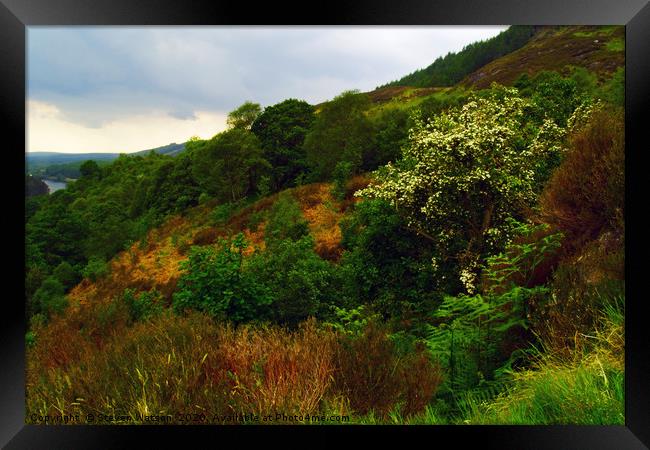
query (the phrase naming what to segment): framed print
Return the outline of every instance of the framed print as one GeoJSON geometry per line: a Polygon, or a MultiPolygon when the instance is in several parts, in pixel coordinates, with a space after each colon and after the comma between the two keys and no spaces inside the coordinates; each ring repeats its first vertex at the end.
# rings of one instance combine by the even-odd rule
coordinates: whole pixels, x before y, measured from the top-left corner
{"type": "Polygon", "coordinates": [[[201,437],[209,439],[260,437],[345,438],[351,433],[380,438],[420,438],[510,448],[642,449],[650,446],[649,356],[640,298],[644,247],[637,206],[643,199],[640,155],[648,143],[641,113],[647,108],[650,7],[642,0],[619,2],[416,1],[398,4],[358,2],[302,11],[281,6],[199,2],[189,7],[173,2],[2,1],[2,109],[9,139],[6,152],[8,174],[25,177],[24,197],[7,181],[7,211],[25,213],[5,220],[7,240],[16,242],[5,269],[13,294],[5,297],[2,382],[5,418],[0,439],[7,449],[125,447],[137,436],[170,445],[201,437]]]}

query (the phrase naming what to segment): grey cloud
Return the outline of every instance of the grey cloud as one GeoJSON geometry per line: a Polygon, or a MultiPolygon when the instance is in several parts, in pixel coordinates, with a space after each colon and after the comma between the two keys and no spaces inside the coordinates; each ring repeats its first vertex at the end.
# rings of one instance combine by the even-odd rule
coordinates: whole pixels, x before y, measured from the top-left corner
{"type": "Polygon", "coordinates": [[[28,98],[55,103],[69,121],[96,127],[120,117],[162,111],[173,117],[190,120],[198,110],[228,112],[247,100],[269,105],[291,97],[318,103],[333,97],[345,89],[368,90],[430,64],[436,58],[476,40],[495,35],[506,27],[463,28],[440,28],[314,27],[153,27],[147,28],[105,27],[29,27],[28,32],[28,98]]]}

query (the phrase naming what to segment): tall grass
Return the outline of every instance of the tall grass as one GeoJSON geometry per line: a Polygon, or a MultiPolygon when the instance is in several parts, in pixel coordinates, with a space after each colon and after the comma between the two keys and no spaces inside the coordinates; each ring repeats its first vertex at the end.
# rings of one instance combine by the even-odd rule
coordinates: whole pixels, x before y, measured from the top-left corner
{"type": "Polygon", "coordinates": [[[610,300],[603,310],[600,327],[591,335],[581,335],[570,359],[561,358],[551,353],[539,353],[537,361],[533,368],[515,374],[512,387],[493,401],[481,401],[478,397],[468,396],[464,404],[464,423],[477,424],[536,424],[624,425],[624,346],[623,299],[610,300]]]}
{"type": "MultiPolygon", "coordinates": [[[[375,414],[384,418],[389,410],[399,410],[406,418],[424,411],[439,382],[440,373],[422,349],[406,357],[400,356],[393,347],[384,344],[390,341],[382,331],[374,330],[371,339],[367,335],[352,338],[319,326],[313,319],[303,323],[298,330],[291,332],[277,326],[245,325],[237,327],[216,323],[205,315],[194,313],[184,317],[174,315],[169,311],[130,326],[122,308],[107,306],[99,309],[113,333],[105,332],[103,341],[97,342],[76,323],[67,322],[62,318],[36,331],[36,342],[28,349],[27,421],[35,421],[32,416],[59,415],[131,416],[133,423],[142,423],[150,415],[171,415],[171,423],[187,423],[184,417],[206,416],[201,423],[232,423],[232,417],[239,415],[346,415],[375,414]],[[364,343],[371,341],[384,348],[371,350],[370,358],[364,343]],[[365,391],[349,391],[341,386],[365,386],[365,391]],[[374,379],[374,369],[385,367],[384,375],[374,379]]],[[[79,315],[91,321],[87,313],[79,315]]]]}

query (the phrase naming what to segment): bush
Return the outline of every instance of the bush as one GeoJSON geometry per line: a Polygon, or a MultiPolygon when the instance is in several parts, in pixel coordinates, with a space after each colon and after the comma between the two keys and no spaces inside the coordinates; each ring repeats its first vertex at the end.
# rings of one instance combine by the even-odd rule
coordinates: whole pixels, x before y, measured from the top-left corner
{"type": "Polygon", "coordinates": [[[624,338],[622,302],[610,302],[601,315],[602,320],[597,329],[590,336],[589,342],[572,350],[568,358],[564,355],[559,356],[551,353],[540,355],[534,367],[528,370],[514,373],[515,384],[492,402],[469,401],[466,412],[467,420],[463,423],[482,424],[495,424],[554,425],[560,424],[599,425],[623,425],[625,421],[624,364],[624,338]]]}
{"type": "Polygon", "coordinates": [[[335,282],[335,267],[330,263],[322,259],[315,253],[313,240],[308,236],[295,241],[288,239],[275,243],[272,251],[254,255],[245,265],[244,270],[247,276],[264,286],[265,291],[269,292],[272,302],[269,306],[270,316],[273,320],[293,328],[299,323],[311,316],[320,316],[323,311],[327,311],[327,306],[338,299],[335,282]]]}
{"type": "Polygon", "coordinates": [[[94,257],[89,260],[87,265],[82,271],[82,276],[89,279],[94,282],[101,278],[105,277],[109,272],[109,266],[106,261],[98,257],[94,257]]]}
{"type": "Polygon", "coordinates": [[[248,246],[241,233],[230,241],[221,241],[218,249],[210,247],[192,247],[187,261],[180,262],[183,273],[178,282],[178,290],[173,296],[173,304],[176,311],[181,312],[188,309],[204,311],[214,318],[231,320],[239,322],[263,318],[265,314],[264,307],[273,301],[270,292],[254,278],[242,270],[243,250],[248,246]]]}
{"type": "Polygon", "coordinates": [[[339,200],[343,200],[345,196],[346,192],[346,184],[348,180],[353,174],[353,166],[350,162],[342,161],[337,163],[333,172],[333,180],[332,195],[335,199],[339,200]]]}
{"type": "Polygon", "coordinates": [[[243,206],[242,202],[227,202],[229,203],[224,203],[215,207],[210,216],[211,221],[215,225],[225,225],[235,212],[243,206]]]}
{"type": "Polygon", "coordinates": [[[211,198],[210,195],[204,192],[200,194],[198,198],[198,203],[202,205],[203,204],[207,203],[211,198]]]}
{"type": "Polygon", "coordinates": [[[41,285],[34,295],[32,301],[34,306],[33,309],[35,313],[42,313],[48,318],[55,314],[59,314],[63,312],[67,306],[68,302],[64,294],[64,286],[55,277],[48,277],[41,285]]]}
{"type": "Polygon", "coordinates": [[[424,410],[442,380],[439,368],[431,362],[426,351],[421,346],[405,358],[401,358],[396,352],[394,343],[389,339],[386,329],[377,323],[372,321],[366,328],[361,336],[343,335],[336,349],[337,373],[335,377],[335,388],[349,398],[352,409],[358,414],[367,414],[371,411],[385,418],[392,409],[399,408],[407,416],[424,410]]]}
{"type": "Polygon", "coordinates": [[[362,304],[371,304],[385,317],[402,317],[424,306],[437,296],[436,291],[442,290],[444,273],[438,272],[436,277],[431,262],[433,254],[430,246],[413,232],[406,229],[405,222],[387,202],[380,200],[365,200],[356,204],[354,212],[341,221],[342,245],[345,249],[340,266],[343,274],[343,293],[350,308],[362,304]]]}
{"type": "Polygon", "coordinates": [[[289,193],[282,193],[269,211],[268,221],[265,227],[265,240],[267,247],[272,247],[277,243],[288,239],[296,241],[309,234],[309,228],[307,220],[305,219],[299,204],[289,193]]]}
{"type": "Polygon", "coordinates": [[[125,303],[128,309],[131,321],[135,322],[149,319],[161,313],[162,311],[162,299],[160,293],[155,290],[147,292],[142,292],[136,296],[134,289],[126,289],[121,296],[121,301],[125,303]]]}
{"type": "Polygon", "coordinates": [[[601,110],[594,113],[585,127],[576,131],[570,138],[570,149],[560,166],[554,173],[540,199],[541,210],[544,221],[559,228],[567,236],[566,243],[572,245],[566,250],[575,251],[587,242],[596,238],[605,230],[618,230],[622,235],[622,219],[624,215],[625,176],[624,157],[624,123],[622,111],[612,110],[601,110]]]}
{"type": "Polygon", "coordinates": [[[54,269],[53,276],[58,279],[65,289],[68,289],[74,286],[78,281],[78,275],[74,268],[67,262],[63,261],[54,269]]]}

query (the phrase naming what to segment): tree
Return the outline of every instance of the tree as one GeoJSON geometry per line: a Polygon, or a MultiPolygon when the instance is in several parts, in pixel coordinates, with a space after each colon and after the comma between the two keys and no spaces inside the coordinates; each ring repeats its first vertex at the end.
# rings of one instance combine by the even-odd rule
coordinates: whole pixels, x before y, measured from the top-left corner
{"type": "Polygon", "coordinates": [[[309,230],[308,221],[305,219],[298,203],[290,194],[285,192],[280,194],[279,198],[274,204],[269,213],[268,221],[265,227],[265,243],[268,248],[272,248],[279,242],[287,240],[291,240],[296,241],[309,234],[309,230]]]}
{"type": "Polygon", "coordinates": [[[257,186],[257,182],[264,170],[268,169],[269,165],[267,161],[263,159],[259,141],[255,135],[249,131],[239,128],[233,128],[215,136],[203,146],[197,149],[193,163],[193,173],[199,185],[203,191],[223,201],[237,201],[248,195],[254,194],[257,186]]]}
{"type": "Polygon", "coordinates": [[[566,126],[567,121],[571,114],[580,104],[582,99],[579,93],[578,84],[576,80],[572,78],[564,78],[556,72],[541,72],[536,76],[532,96],[533,103],[536,107],[535,114],[538,119],[538,123],[542,123],[545,118],[550,118],[559,126],[566,126]]]}
{"type": "Polygon", "coordinates": [[[397,317],[427,305],[437,295],[437,291],[446,290],[450,286],[443,286],[440,271],[435,278],[431,265],[432,245],[425,245],[416,233],[405,228],[403,219],[386,201],[373,199],[360,202],[355,205],[354,212],[341,221],[342,245],[345,251],[340,265],[342,273],[343,286],[342,293],[350,307],[362,304],[371,304],[376,311],[387,317],[397,317]]]}
{"type": "Polygon", "coordinates": [[[538,167],[561,150],[562,130],[547,120],[540,131],[528,126],[526,111],[530,107],[529,102],[517,96],[517,90],[493,87],[493,91],[482,98],[475,97],[462,108],[443,113],[428,123],[418,121],[410,133],[409,143],[404,149],[404,158],[395,164],[389,164],[376,173],[377,183],[356,194],[386,200],[405,218],[408,226],[433,243],[440,260],[447,264],[453,264],[458,268],[460,277],[469,293],[474,290],[480,259],[502,249],[510,237],[509,217],[520,217],[524,209],[535,204],[540,184],[537,172],[538,167]]]}
{"type": "Polygon", "coordinates": [[[173,294],[173,307],[179,314],[188,309],[203,311],[215,318],[240,322],[263,318],[265,314],[266,306],[272,302],[271,292],[254,277],[243,271],[243,251],[248,245],[241,232],[231,241],[221,241],[218,249],[211,247],[192,247],[188,260],[181,263],[183,274],[179,280],[177,292],[173,294]]]}
{"type": "Polygon", "coordinates": [[[373,150],[373,131],[371,123],[364,113],[370,104],[369,97],[356,91],[346,91],[323,106],[311,130],[305,138],[305,147],[307,162],[317,179],[329,179],[338,163],[342,161],[350,162],[356,172],[362,167],[363,157],[373,150]]]}
{"type": "Polygon", "coordinates": [[[228,114],[227,123],[230,128],[249,130],[255,120],[262,112],[261,107],[259,104],[247,101],[239,107],[228,114]]]}
{"type": "Polygon", "coordinates": [[[289,99],[275,105],[265,108],[264,112],[257,117],[251,128],[252,132],[259,138],[262,148],[264,157],[272,166],[271,185],[272,191],[278,191],[292,184],[297,176],[306,170],[305,153],[303,145],[307,133],[315,120],[314,108],[303,100],[289,99]]]}
{"type": "Polygon", "coordinates": [[[373,170],[391,161],[395,161],[401,157],[401,148],[407,143],[409,123],[409,111],[397,108],[386,110],[374,123],[375,128],[376,142],[374,152],[370,153],[364,161],[364,170],[373,170]]]}
{"type": "Polygon", "coordinates": [[[61,313],[67,305],[67,301],[64,295],[64,287],[55,277],[48,277],[44,281],[39,289],[35,293],[32,300],[32,311],[35,313],[39,313],[44,314],[48,319],[51,315],[61,313]]]}
{"type": "Polygon", "coordinates": [[[339,297],[335,285],[335,267],[330,263],[320,258],[315,252],[313,239],[309,236],[304,236],[296,240],[286,239],[275,243],[272,250],[254,254],[245,266],[245,272],[263,286],[270,295],[272,301],[268,308],[271,318],[279,323],[293,327],[311,316],[316,316],[323,311],[339,297]]]}
{"type": "Polygon", "coordinates": [[[101,170],[96,162],[92,160],[88,160],[81,164],[79,169],[81,176],[86,178],[97,177],[101,174],[101,170]]]}

